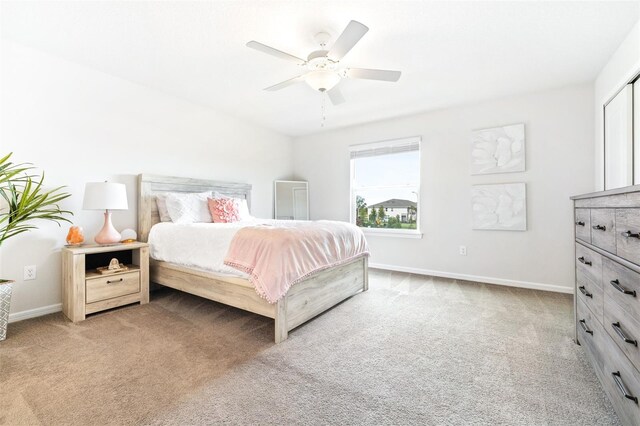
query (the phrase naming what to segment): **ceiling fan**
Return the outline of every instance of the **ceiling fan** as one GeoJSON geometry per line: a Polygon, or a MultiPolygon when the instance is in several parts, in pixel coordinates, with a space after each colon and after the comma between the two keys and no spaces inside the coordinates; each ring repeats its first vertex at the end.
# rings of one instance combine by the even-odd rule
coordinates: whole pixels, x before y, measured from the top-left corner
{"type": "Polygon", "coordinates": [[[268,91],[274,91],[282,89],[296,83],[305,81],[311,88],[320,92],[326,92],[329,98],[334,105],[342,104],[345,100],[337,85],[343,78],[376,80],[394,82],[398,81],[401,75],[401,71],[355,68],[340,68],[340,61],[356,44],[366,33],[370,29],[359,22],[352,20],[334,43],[330,49],[325,48],[332,37],[326,32],[316,33],[315,40],[320,44],[320,49],[312,52],[304,59],[298,57],[255,41],[249,41],[246,46],[276,57],[294,62],[307,69],[305,73],[264,89],[268,91]]]}

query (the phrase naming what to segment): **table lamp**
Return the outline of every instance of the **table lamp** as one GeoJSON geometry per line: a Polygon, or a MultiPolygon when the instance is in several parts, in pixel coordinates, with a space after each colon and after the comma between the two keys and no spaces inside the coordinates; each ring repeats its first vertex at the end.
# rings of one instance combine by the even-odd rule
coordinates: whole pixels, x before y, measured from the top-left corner
{"type": "Polygon", "coordinates": [[[86,184],[84,193],[83,210],[105,210],[104,216],[105,220],[104,225],[100,232],[95,237],[95,242],[99,244],[113,244],[119,242],[121,237],[120,233],[113,227],[111,220],[111,210],[128,210],[126,188],[125,184],[105,182],[91,182],[86,184]]]}

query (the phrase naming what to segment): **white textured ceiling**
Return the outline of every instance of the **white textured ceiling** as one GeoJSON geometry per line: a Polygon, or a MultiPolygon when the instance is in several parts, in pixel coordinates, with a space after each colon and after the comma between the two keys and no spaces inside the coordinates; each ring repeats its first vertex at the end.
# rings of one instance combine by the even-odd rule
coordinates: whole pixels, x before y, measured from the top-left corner
{"type": "Polygon", "coordinates": [[[640,16],[640,2],[439,2],[417,1],[252,1],[168,2],[53,2],[1,2],[2,36],[67,59],[253,121],[291,136],[319,132],[321,95],[301,83],[278,92],[266,92],[261,89],[299,74],[298,66],[244,47],[246,42],[253,39],[303,57],[316,48],[312,35],[323,30],[337,36],[351,19],[359,20],[371,29],[342,62],[346,66],[403,70],[399,83],[347,80],[340,84],[347,103],[334,107],[328,104],[326,129],[577,83],[592,81],[640,16]]]}

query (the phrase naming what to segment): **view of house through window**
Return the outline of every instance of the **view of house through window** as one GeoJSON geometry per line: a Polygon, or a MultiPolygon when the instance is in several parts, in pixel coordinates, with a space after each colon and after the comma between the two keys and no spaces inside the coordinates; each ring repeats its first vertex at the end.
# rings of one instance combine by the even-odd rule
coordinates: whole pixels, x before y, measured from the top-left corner
{"type": "Polygon", "coordinates": [[[420,151],[419,138],[406,139],[351,146],[351,184],[352,222],[363,228],[383,228],[397,230],[418,230],[420,166],[420,151]]]}

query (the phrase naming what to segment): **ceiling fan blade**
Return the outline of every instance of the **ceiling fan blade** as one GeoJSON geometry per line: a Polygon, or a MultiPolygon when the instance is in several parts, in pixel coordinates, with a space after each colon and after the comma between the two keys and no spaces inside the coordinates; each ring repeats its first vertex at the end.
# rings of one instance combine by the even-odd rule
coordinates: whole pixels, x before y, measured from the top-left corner
{"type": "Polygon", "coordinates": [[[338,87],[339,86],[335,86],[335,87],[328,91],[327,94],[329,98],[333,105],[337,105],[341,104],[345,102],[345,99],[342,93],[338,87]]]}
{"type": "Polygon", "coordinates": [[[400,71],[383,70],[373,69],[368,69],[350,68],[346,70],[346,75],[348,78],[359,79],[365,79],[385,81],[395,82],[399,80],[401,73],[400,71]]]}
{"type": "Polygon", "coordinates": [[[370,29],[358,21],[351,20],[345,29],[332,46],[327,55],[331,60],[337,61],[341,60],[355,45],[364,35],[368,30],[370,29]]]}
{"type": "Polygon", "coordinates": [[[282,89],[291,85],[299,82],[304,81],[304,75],[301,75],[284,81],[272,86],[266,88],[263,90],[270,91],[276,91],[282,89]]]}
{"type": "Polygon", "coordinates": [[[295,62],[299,64],[305,64],[306,60],[287,53],[263,44],[256,41],[251,41],[246,44],[246,46],[262,52],[282,59],[289,60],[295,62]]]}

